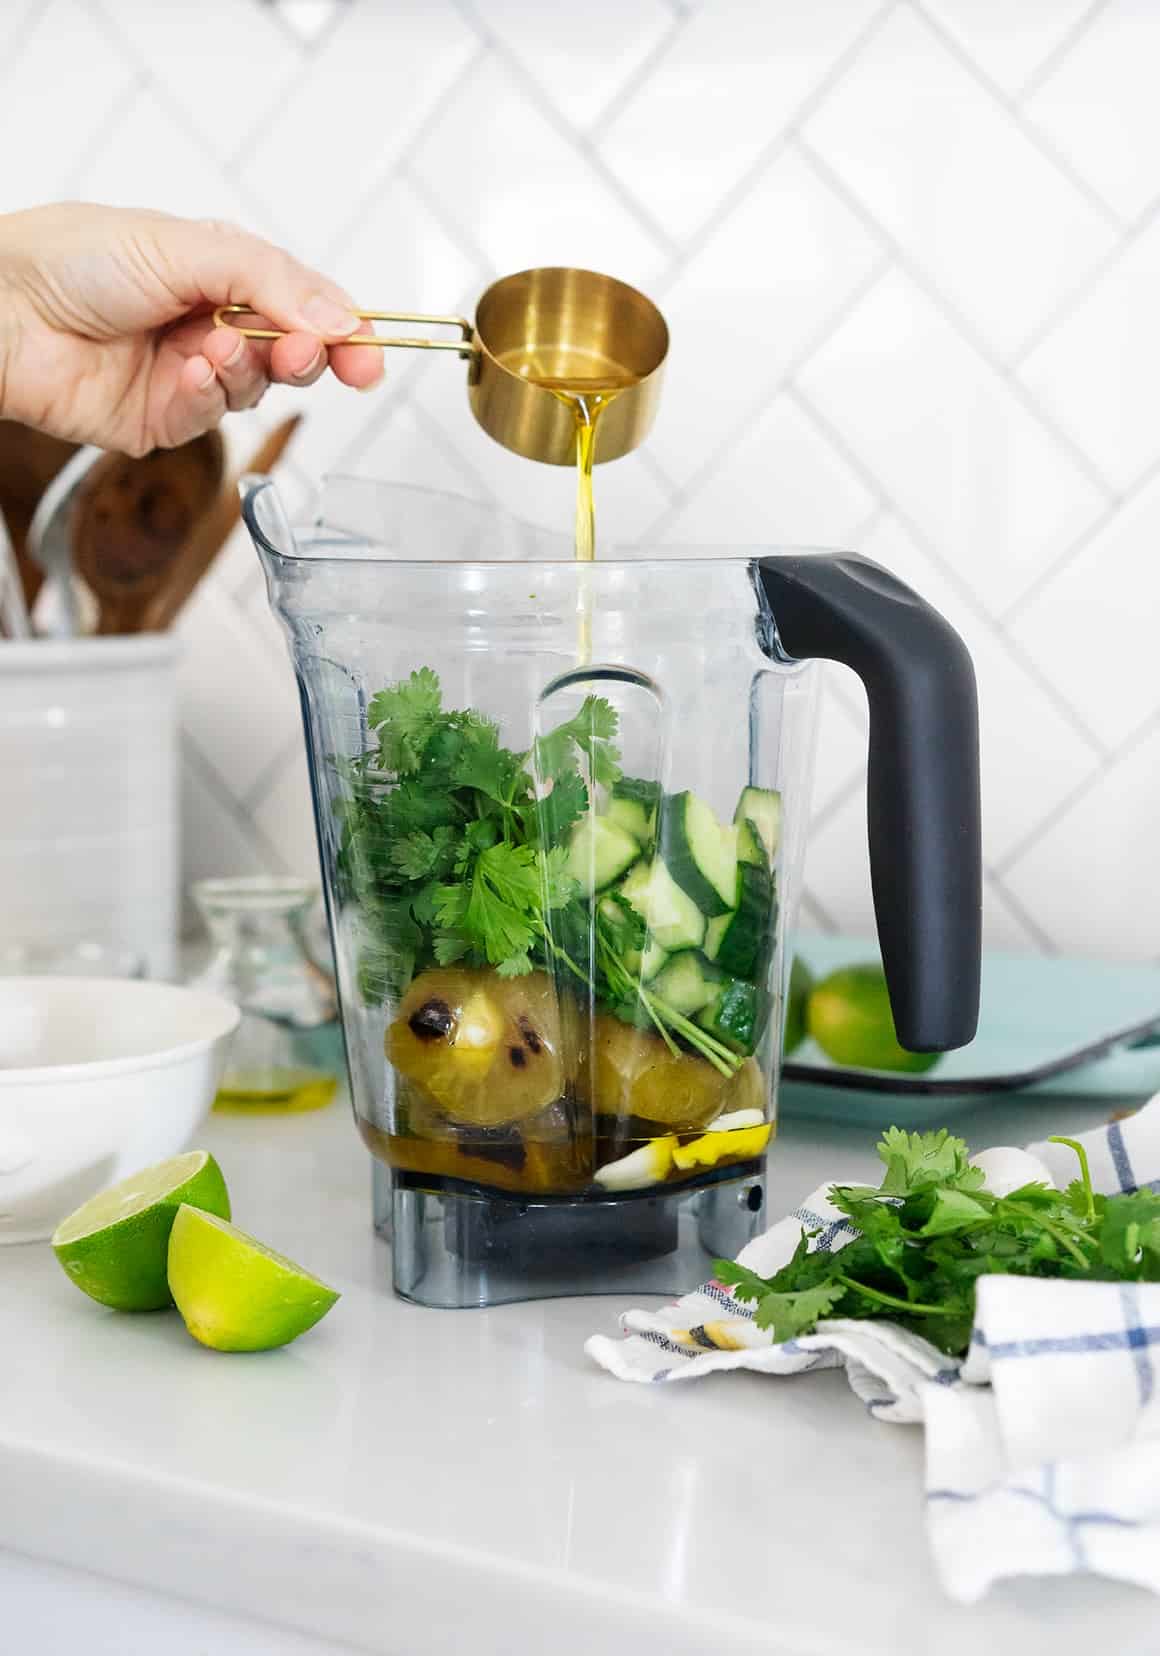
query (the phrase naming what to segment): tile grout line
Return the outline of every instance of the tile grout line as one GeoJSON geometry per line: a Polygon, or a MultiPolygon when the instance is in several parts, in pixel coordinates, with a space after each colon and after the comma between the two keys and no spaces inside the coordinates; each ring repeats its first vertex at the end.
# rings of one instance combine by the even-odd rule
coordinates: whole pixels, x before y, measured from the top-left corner
{"type": "Polygon", "coordinates": [[[671,236],[626,187],[620,177],[605,161],[585,133],[577,130],[556,108],[542,86],[507,46],[505,41],[479,19],[470,0],[452,0],[457,10],[482,36],[493,56],[522,87],[529,101],[567,146],[583,157],[606,189],[637,222],[639,228],[662,254],[675,253],[678,245],[671,236]]]}
{"type": "Polygon", "coordinates": [[[257,823],[239,809],[239,803],[211,760],[203,751],[187,727],[181,725],[179,733],[179,747],[182,761],[193,774],[201,787],[210,793],[241,834],[270,866],[271,862],[278,871],[287,871],[285,861],[257,823]]]}
{"type": "Polygon", "coordinates": [[[1041,951],[1051,957],[1061,953],[1058,943],[1044,929],[1030,912],[1014,895],[994,870],[988,870],[985,874],[985,886],[993,895],[1025,929],[1033,941],[1038,942],[1041,951]]]}
{"type": "Polygon", "coordinates": [[[1090,457],[994,353],[975,327],[908,253],[895,236],[885,228],[860,198],[851,190],[823,157],[803,137],[799,139],[801,151],[821,178],[852,210],[866,227],[875,233],[892,254],[898,267],[929,301],[956,334],[1009,390],[1014,399],[1072,460],[1088,481],[1107,500],[1114,497],[1115,490],[1090,457]]]}
{"type": "MultiPolygon", "coordinates": [[[[386,163],[359,197],[350,216],[344,220],[329,241],[323,253],[324,260],[333,261],[342,244],[364,221],[368,206],[382,190],[386,181],[392,178],[405,176],[415,187],[418,176],[410,164],[417,150],[444,117],[456,97],[486,62],[489,54],[487,43],[480,41],[431,106],[426,110],[410,135],[390,161],[386,163]]],[[[465,245],[462,229],[457,229],[454,239],[461,247],[465,245]]],[[[449,229],[449,221],[443,219],[444,227],[449,229]]],[[[489,263],[485,258],[483,262],[486,268],[489,263]]]]}
{"type": "MultiPolygon", "coordinates": [[[[890,272],[891,260],[884,254],[801,346],[770,383],[758,393],[718,445],[696,470],[679,484],[671,481],[672,501],[645,532],[647,536],[665,533],[673,520],[720,467],[722,461],[739,440],[778,398],[789,393],[796,376],[825,345],[880,281],[890,272]]],[[[876,484],[870,497],[881,505],[883,493],[876,484]]],[[[860,480],[865,485],[865,476],[860,473],[860,480]]]]}
{"type": "MultiPolygon", "coordinates": [[[[336,8],[328,22],[313,41],[307,42],[294,35],[303,62],[289,78],[283,90],[283,97],[259,116],[224,162],[225,169],[232,178],[241,173],[248,153],[259,144],[273,122],[283,111],[285,103],[292,100],[313,74],[318,55],[340,31],[351,15],[351,6],[343,1],[336,8]]],[[[278,10],[277,4],[272,5],[266,0],[267,9],[278,10]]],[[[287,24],[287,32],[293,36],[294,32],[287,24]]]]}
{"type": "Polygon", "coordinates": [[[1037,665],[985,607],[974,588],[964,583],[951,563],[942,555],[936,544],[884,488],[840,432],[815,405],[798,384],[788,391],[807,416],[848,461],[925,554],[948,581],[977,619],[997,634],[1011,656],[1040,688],[1097,757],[1106,754],[1106,747],[1088,727],[1079,713],[1040,670],[1037,665]]]}
{"type": "Polygon", "coordinates": [[[1091,524],[1053,560],[1001,615],[1005,631],[1012,621],[1017,622],[1035,604],[1045,591],[1067,567],[1134,505],[1140,495],[1144,494],[1160,473],[1160,454],[1136,479],[1128,490],[1115,499],[1104,513],[1091,524]]]}
{"type": "Polygon", "coordinates": [[[1160,707],[1147,714],[1144,720],[1052,809],[1033,832],[1026,835],[994,863],[997,876],[1005,876],[1031,851],[1044,834],[1062,820],[1105,778],[1127,760],[1160,729],[1160,707]]]}
{"type": "Polygon", "coordinates": [[[998,86],[951,32],[927,10],[923,0],[902,0],[926,26],[943,47],[986,95],[1003,109],[1025,139],[1089,204],[1113,228],[1122,233],[1125,227],[1123,219],[1052,144],[1009,95],[998,86]]]}
{"type": "Polygon", "coordinates": [[[1045,83],[1079,43],[1108,5],[1111,0],[1094,0],[1086,12],[1081,15],[1021,85],[1010,95],[1017,104],[1023,104],[1045,83]]]}
{"type": "Polygon", "coordinates": [[[86,174],[94,162],[99,163],[101,154],[112,141],[144,93],[152,89],[150,80],[140,68],[134,67],[130,82],[121,97],[108,107],[104,118],[86,146],[83,159],[68,173],[62,189],[62,197],[69,197],[83,188],[86,174]]]}
{"type": "Polygon", "coordinates": [[[723,195],[709,216],[687,236],[671,267],[665,271],[656,291],[663,295],[716,234],[753,188],[760,176],[778,160],[782,152],[791,149],[798,140],[802,123],[811,118],[816,109],[836,86],[897,7],[901,0],[886,0],[881,7],[840,54],[813,89],[795,109],[791,117],[723,195]]]}

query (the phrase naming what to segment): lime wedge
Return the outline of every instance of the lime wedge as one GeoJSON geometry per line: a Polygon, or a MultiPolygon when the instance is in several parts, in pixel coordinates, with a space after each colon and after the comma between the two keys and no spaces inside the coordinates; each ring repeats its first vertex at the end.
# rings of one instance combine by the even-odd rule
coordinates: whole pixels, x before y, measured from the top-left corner
{"type": "Polygon", "coordinates": [[[811,989],[806,1006],[807,1031],[832,1061],[842,1066],[900,1072],[920,1073],[930,1069],[938,1060],[938,1053],[911,1053],[898,1043],[883,970],[878,964],[864,964],[836,970],[811,989]]]}
{"type": "Polygon", "coordinates": [[[140,1171],[91,1198],[58,1226],[51,1240],[56,1256],[73,1283],[95,1300],[114,1309],[136,1311],[161,1309],[173,1303],[167,1280],[167,1255],[170,1233],[178,1208],[184,1203],[228,1218],[230,1206],[223,1174],[213,1156],[204,1151],[189,1151],[140,1171]]]}
{"type": "Polygon", "coordinates": [[[285,1257],[268,1248],[219,1217],[190,1205],[179,1210],[170,1235],[168,1271],[170,1289],[190,1333],[202,1344],[219,1351],[262,1351],[286,1345],[322,1319],[340,1295],[285,1257]]]}

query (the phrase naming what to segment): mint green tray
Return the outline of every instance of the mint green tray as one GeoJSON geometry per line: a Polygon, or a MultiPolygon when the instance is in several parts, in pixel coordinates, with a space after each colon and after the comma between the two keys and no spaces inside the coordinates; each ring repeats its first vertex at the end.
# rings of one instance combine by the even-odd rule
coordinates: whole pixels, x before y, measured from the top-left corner
{"type": "MultiPolygon", "coordinates": [[[[930,1124],[954,1109],[995,1095],[1028,1092],[1047,1097],[1078,1095],[1137,1102],[1160,1090],[1160,966],[1114,965],[1095,961],[989,953],[984,956],[979,1031],[971,1045],[943,1056],[933,1069],[918,1077],[835,1066],[809,1039],[783,1065],[779,1107],[782,1115],[877,1125],[886,1115],[905,1128],[930,1124]]],[[[875,943],[820,935],[800,935],[793,949],[818,977],[842,966],[878,959],[875,943]]]]}

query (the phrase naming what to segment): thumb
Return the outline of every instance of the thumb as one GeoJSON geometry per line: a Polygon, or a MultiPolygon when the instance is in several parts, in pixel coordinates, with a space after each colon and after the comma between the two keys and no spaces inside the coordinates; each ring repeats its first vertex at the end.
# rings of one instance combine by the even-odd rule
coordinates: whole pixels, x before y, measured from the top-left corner
{"type": "Polygon", "coordinates": [[[360,324],[351,298],[342,288],[271,243],[227,222],[161,219],[154,227],[157,256],[168,286],[180,303],[180,313],[201,304],[244,304],[282,330],[308,332],[326,340],[340,340],[357,331],[360,324]]]}

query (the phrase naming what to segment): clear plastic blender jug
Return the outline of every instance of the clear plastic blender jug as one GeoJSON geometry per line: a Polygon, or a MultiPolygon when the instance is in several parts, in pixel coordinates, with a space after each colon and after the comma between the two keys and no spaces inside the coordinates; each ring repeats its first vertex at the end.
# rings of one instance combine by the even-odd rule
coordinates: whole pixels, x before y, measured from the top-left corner
{"type": "Polygon", "coordinates": [[[863,678],[870,701],[870,838],[880,939],[900,1040],[917,1051],[951,1048],[972,1038],[978,1006],[980,875],[976,702],[970,659],[953,629],[889,573],[855,556],[665,551],[575,563],[570,543],[484,506],[418,489],[342,479],[327,482],[315,523],[291,530],[268,478],[246,482],[244,510],[298,674],[356,1121],[379,1164],[383,1228],[391,1231],[395,1290],[425,1304],[464,1306],[570,1292],[683,1289],[719,1255],[735,1253],[762,1222],[764,1160],[775,1131],[786,934],[795,910],[811,782],[817,656],[847,661],[863,678]]]}

